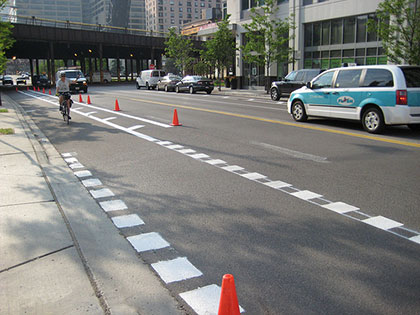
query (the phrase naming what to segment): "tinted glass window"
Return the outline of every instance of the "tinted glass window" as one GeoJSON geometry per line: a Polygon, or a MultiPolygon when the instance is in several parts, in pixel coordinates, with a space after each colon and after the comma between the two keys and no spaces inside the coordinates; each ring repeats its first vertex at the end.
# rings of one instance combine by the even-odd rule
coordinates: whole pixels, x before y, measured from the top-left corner
{"type": "Polygon", "coordinates": [[[407,88],[408,87],[420,87],[420,68],[416,68],[412,67],[414,68],[401,68],[402,72],[403,71],[406,81],[407,88]]]}
{"type": "Polygon", "coordinates": [[[306,75],[304,81],[307,82],[311,81],[313,78],[317,76],[320,72],[319,70],[308,70],[307,72],[306,70],[306,75]]]}
{"type": "Polygon", "coordinates": [[[390,87],[394,86],[393,77],[391,72],[387,70],[383,69],[368,69],[366,73],[366,75],[363,84],[364,87],[390,87]]]}
{"type": "Polygon", "coordinates": [[[159,77],[159,71],[152,71],[152,77],[159,77]]]}
{"type": "Polygon", "coordinates": [[[296,76],[297,72],[295,71],[293,71],[289,73],[285,78],[287,80],[294,80],[296,76]]]}
{"type": "Polygon", "coordinates": [[[340,70],[336,80],[335,87],[338,88],[348,88],[359,87],[360,78],[361,74],[361,70],[340,70]]]}
{"type": "Polygon", "coordinates": [[[313,87],[314,89],[325,88],[331,87],[332,81],[334,75],[334,71],[332,71],[324,74],[317,78],[313,83],[313,87]]]}
{"type": "Polygon", "coordinates": [[[305,72],[303,71],[298,71],[298,72],[295,78],[295,81],[304,81],[305,72]]]}
{"type": "Polygon", "coordinates": [[[165,72],[164,71],[160,71],[160,75],[161,77],[165,76],[165,72]]]}

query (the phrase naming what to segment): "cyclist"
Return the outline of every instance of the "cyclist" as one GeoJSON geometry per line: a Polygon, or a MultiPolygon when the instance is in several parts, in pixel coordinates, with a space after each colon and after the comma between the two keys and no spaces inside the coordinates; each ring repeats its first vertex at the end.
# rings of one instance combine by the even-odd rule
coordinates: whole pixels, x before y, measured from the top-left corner
{"type": "Polygon", "coordinates": [[[69,84],[70,86],[70,81],[66,78],[65,73],[66,72],[61,72],[60,77],[60,78],[56,83],[56,95],[59,95],[59,103],[60,107],[59,111],[61,111],[61,105],[65,99],[67,102],[69,116],[69,119],[71,119],[70,114],[71,101],[70,100],[70,89],[69,84]]]}

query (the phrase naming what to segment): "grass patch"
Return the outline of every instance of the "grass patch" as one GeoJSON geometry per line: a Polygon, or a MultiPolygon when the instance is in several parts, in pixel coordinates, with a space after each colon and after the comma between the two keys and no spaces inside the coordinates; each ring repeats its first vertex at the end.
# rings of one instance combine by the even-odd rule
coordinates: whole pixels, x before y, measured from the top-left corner
{"type": "Polygon", "coordinates": [[[14,134],[14,132],[13,128],[0,128],[0,135],[7,135],[14,134]]]}
{"type": "Polygon", "coordinates": [[[0,113],[7,113],[8,111],[8,109],[0,109],[0,113]]]}

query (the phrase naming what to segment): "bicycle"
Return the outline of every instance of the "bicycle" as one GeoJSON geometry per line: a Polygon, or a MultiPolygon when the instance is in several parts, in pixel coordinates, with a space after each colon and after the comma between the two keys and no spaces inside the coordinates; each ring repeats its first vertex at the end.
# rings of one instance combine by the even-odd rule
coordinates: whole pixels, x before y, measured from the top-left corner
{"type": "Polygon", "coordinates": [[[73,102],[71,99],[71,94],[68,92],[64,93],[63,92],[64,99],[62,103],[60,105],[60,111],[63,116],[63,120],[69,125],[70,121],[69,111],[69,107],[71,107],[73,102]],[[70,101],[70,106],[68,106],[68,101],[70,101]]]}

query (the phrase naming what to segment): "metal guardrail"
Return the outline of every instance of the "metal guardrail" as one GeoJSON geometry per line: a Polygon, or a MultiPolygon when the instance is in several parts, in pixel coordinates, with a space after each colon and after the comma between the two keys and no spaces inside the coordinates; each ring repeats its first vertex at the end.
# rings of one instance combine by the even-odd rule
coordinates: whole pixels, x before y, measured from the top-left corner
{"type": "Polygon", "coordinates": [[[10,22],[13,24],[21,24],[43,26],[72,29],[85,30],[89,30],[103,32],[108,32],[124,34],[128,34],[159,37],[164,37],[170,33],[165,32],[144,30],[142,29],[137,29],[120,27],[103,25],[99,24],[91,24],[79,22],[55,20],[51,19],[44,18],[40,18],[33,16],[9,15],[11,14],[0,13],[1,20],[10,22]]]}

